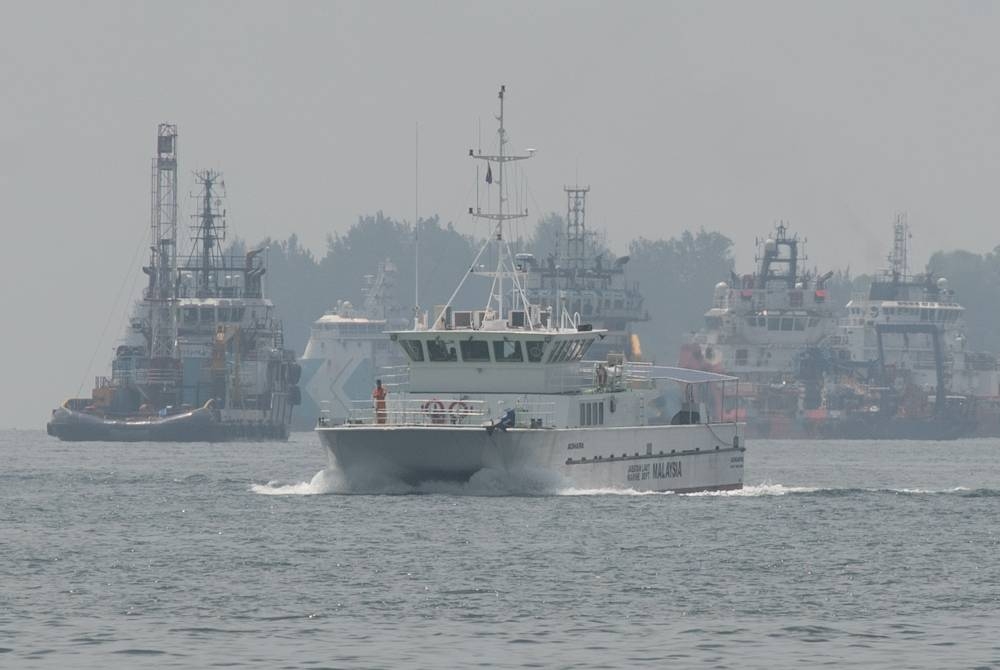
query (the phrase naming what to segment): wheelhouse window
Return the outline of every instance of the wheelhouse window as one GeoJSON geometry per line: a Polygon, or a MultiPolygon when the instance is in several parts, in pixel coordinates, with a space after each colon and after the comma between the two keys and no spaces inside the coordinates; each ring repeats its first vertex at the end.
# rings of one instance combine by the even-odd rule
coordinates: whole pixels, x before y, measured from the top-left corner
{"type": "Polygon", "coordinates": [[[447,340],[436,339],[427,341],[427,351],[429,360],[433,362],[448,362],[457,361],[457,350],[456,343],[452,340],[447,340]]]}
{"type": "Polygon", "coordinates": [[[200,319],[201,323],[215,323],[215,312],[214,307],[208,306],[204,306],[200,308],[200,319]]]}
{"type": "Polygon", "coordinates": [[[554,344],[549,357],[548,362],[553,363],[561,362],[564,358],[566,349],[570,343],[565,340],[554,344]]]}
{"type": "Polygon", "coordinates": [[[523,359],[520,341],[499,340],[494,342],[494,355],[497,362],[521,362],[523,359]]]}
{"type": "Polygon", "coordinates": [[[487,341],[481,340],[461,340],[460,345],[462,360],[466,362],[490,362],[489,346],[487,341]]]}
{"type": "Polygon", "coordinates": [[[185,307],[183,310],[183,323],[186,325],[193,325],[197,323],[198,319],[198,307],[185,307]]]}
{"type": "Polygon", "coordinates": [[[543,358],[545,347],[545,342],[538,340],[535,340],[526,342],[527,357],[530,362],[541,362],[543,358]]]}
{"type": "Polygon", "coordinates": [[[420,362],[424,360],[424,354],[421,340],[411,339],[413,340],[400,340],[400,345],[412,361],[416,362],[420,362]]]}

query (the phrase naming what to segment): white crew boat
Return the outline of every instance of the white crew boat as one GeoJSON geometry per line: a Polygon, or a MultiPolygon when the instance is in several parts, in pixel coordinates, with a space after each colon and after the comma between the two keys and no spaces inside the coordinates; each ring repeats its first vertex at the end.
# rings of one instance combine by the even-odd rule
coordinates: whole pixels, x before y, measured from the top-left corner
{"type": "Polygon", "coordinates": [[[710,372],[626,362],[621,354],[610,354],[605,361],[585,361],[589,347],[607,334],[566,313],[557,294],[555,306],[530,305],[517,274],[515,258],[503,236],[504,222],[528,214],[505,211],[507,200],[503,182],[504,164],[531,156],[507,155],[503,115],[504,87],[500,87],[499,152],[492,156],[469,151],[474,158],[488,161],[487,182],[499,191],[497,213],[470,209],[471,214],[496,221],[495,234],[484,245],[470,267],[473,273],[488,247],[495,247],[497,264],[485,309],[456,312],[449,303],[436,310],[432,323],[417,318],[412,329],[390,332],[390,337],[409,358],[405,374],[398,375],[384,404],[360,403],[342,423],[321,416],[316,429],[332,463],[353,484],[384,477],[412,484],[431,481],[466,481],[481,470],[497,470],[513,474],[542,471],[560,475],[566,488],[685,492],[742,489],[744,452],[740,424],[722,420],[726,386],[737,378],[710,372]],[[669,422],[656,414],[655,409],[680,383],[682,404],[669,422]]]}

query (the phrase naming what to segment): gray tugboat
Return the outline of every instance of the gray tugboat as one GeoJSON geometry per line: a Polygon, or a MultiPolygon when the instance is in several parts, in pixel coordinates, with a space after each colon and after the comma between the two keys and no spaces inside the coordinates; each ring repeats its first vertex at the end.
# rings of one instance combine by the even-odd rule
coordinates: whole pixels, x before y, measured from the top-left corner
{"type": "Polygon", "coordinates": [[[225,186],[220,173],[210,170],[197,172],[197,213],[193,215],[191,254],[182,258],[177,255],[177,131],[175,125],[161,124],[158,129],[157,154],[153,161],[152,254],[147,268],[148,284],[142,299],[135,305],[124,336],[116,348],[110,377],[98,376],[90,398],[70,398],[53,410],[47,433],[64,440],[141,441],[206,441],[287,439],[293,407],[301,401],[298,383],[301,370],[292,351],[284,348],[281,322],[276,318],[274,305],[264,294],[265,257],[260,249],[228,257],[223,251],[226,229],[223,201],[225,186]]]}

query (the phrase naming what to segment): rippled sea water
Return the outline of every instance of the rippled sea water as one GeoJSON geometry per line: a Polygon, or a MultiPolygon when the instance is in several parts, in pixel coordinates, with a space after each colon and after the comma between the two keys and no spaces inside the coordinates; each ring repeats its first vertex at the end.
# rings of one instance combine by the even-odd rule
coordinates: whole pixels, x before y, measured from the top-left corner
{"type": "Polygon", "coordinates": [[[38,432],[0,431],[0,668],[208,667],[315,668],[373,667],[635,667],[790,668],[813,667],[1000,667],[1000,441],[916,442],[753,442],[748,447],[744,491],[709,495],[633,495],[560,488],[558,481],[484,473],[466,486],[389,487],[378,495],[348,494],[312,434],[295,434],[289,443],[159,445],[66,444],[38,432]]]}

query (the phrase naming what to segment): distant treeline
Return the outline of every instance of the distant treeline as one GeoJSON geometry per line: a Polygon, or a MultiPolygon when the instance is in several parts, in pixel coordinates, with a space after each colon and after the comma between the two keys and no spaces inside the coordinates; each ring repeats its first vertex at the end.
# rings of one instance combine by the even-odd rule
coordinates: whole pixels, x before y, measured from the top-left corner
{"type": "MultiPolygon", "coordinates": [[[[362,217],[343,234],[328,235],[326,254],[320,259],[299,244],[296,234],[283,241],[265,240],[268,251],[267,289],[284,322],[286,345],[302,353],[309,336],[311,324],[340,300],[348,300],[360,307],[364,301],[365,276],[375,274],[379,263],[389,258],[398,269],[394,296],[405,317],[411,313],[414,294],[414,232],[412,224],[393,220],[381,214],[362,217]]],[[[646,357],[662,364],[675,364],[678,348],[686,334],[701,327],[705,311],[710,307],[715,283],[727,280],[734,269],[733,243],[726,235],[702,229],[667,239],[636,238],[628,245],[630,260],[625,267],[628,281],[637,281],[651,320],[635,325],[646,357]]],[[[1000,248],[983,256],[963,251],[934,253],[927,268],[937,275],[947,277],[958,301],[966,307],[970,346],[977,349],[1000,351],[1000,252],[1000,248]]],[[[482,243],[434,217],[419,221],[420,257],[420,301],[424,310],[447,301],[482,243]]],[[[539,220],[528,238],[515,241],[518,248],[544,258],[557,251],[564,233],[563,218],[551,213],[539,220]]],[[[848,269],[837,271],[826,284],[832,304],[843,306],[855,292],[864,291],[870,278],[866,275],[852,277],[848,269]]],[[[610,261],[613,255],[598,242],[596,246],[610,261]]],[[[233,251],[240,251],[246,244],[236,240],[233,251]]],[[[741,275],[751,268],[740,268],[741,275]]]]}

